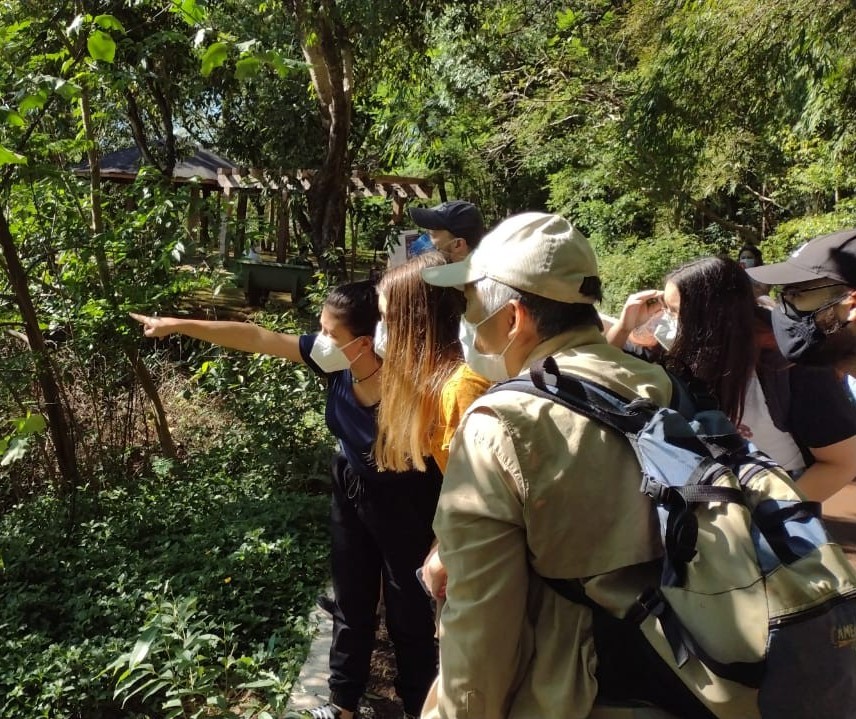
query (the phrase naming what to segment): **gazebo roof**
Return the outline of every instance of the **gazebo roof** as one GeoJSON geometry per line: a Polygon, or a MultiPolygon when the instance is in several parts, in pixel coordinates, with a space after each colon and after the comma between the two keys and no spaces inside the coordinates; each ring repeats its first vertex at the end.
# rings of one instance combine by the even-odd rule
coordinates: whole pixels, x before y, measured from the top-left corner
{"type": "MultiPolygon", "coordinates": [[[[193,155],[180,158],[173,171],[173,181],[183,183],[196,179],[202,185],[227,192],[236,190],[257,191],[265,189],[304,191],[310,187],[315,170],[300,170],[277,172],[255,168],[244,168],[211,151],[198,147],[193,155]]],[[[355,195],[384,197],[401,203],[411,198],[430,199],[434,190],[432,181],[423,178],[383,175],[371,176],[361,171],[354,171],[349,179],[349,191],[355,195]]],[[[143,163],[140,151],[135,145],[103,155],[100,162],[102,179],[117,182],[133,182],[143,163]]],[[[72,168],[77,176],[89,176],[88,161],[72,168]]]]}
{"type": "MultiPolygon", "coordinates": [[[[219,189],[218,169],[235,169],[239,167],[229,160],[198,146],[194,154],[178,159],[173,172],[173,181],[178,182],[188,182],[195,177],[201,184],[219,189]]],[[[127,148],[108,153],[101,158],[100,169],[102,179],[120,182],[130,182],[135,179],[142,164],[141,153],[135,145],[127,148]]],[[[89,175],[89,163],[85,162],[74,168],[74,173],[79,176],[89,175]]]]}

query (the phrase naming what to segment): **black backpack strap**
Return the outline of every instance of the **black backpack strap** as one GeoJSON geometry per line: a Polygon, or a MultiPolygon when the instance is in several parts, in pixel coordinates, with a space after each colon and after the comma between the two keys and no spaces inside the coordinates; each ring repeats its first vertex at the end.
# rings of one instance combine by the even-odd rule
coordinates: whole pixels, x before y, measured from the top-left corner
{"type": "Polygon", "coordinates": [[[494,385],[487,393],[505,390],[515,390],[549,399],[578,414],[601,423],[630,439],[634,438],[658,407],[648,400],[638,399],[630,401],[608,388],[589,380],[560,371],[554,358],[550,356],[533,364],[530,370],[530,379],[519,377],[494,385]]]}
{"type": "Polygon", "coordinates": [[[678,667],[682,667],[690,657],[694,656],[718,676],[753,688],[759,688],[763,677],[765,666],[765,661],[723,663],[711,656],[695,639],[685,627],[666,600],[659,588],[646,590],[638,599],[627,615],[627,620],[640,625],[649,615],[656,617],[670,646],[678,667]]]}

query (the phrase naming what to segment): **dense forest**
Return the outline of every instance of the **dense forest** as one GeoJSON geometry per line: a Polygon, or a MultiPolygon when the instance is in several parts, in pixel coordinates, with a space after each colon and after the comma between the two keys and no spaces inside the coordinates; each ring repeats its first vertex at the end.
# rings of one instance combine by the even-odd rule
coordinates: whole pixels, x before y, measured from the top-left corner
{"type": "Polygon", "coordinates": [[[251,319],[278,330],[311,330],[327,286],[381,264],[388,240],[408,225],[388,197],[352,193],[351,175],[421,178],[435,193],[412,203],[461,198],[479,204],[489,225],[516,211],[538,209],[565,214],[596,245],[605,287],[604,311],[615,311],[631,290],[659,286],[663,274],[686,259],[757,244],[770,262],[816,234],[856,224],[856,136],[849,110],[856,110],[856,7],[844,0],[565,0],[3,0],[0,4],[0,565],[0,713],[2,717],[273,716],[284,706],[311,633],[305,614],[326,577],[324,480],[331,441],[322,424],[322,390],[307,371],[268,357],[241,355],[187,340],[147,341],[126,317],[132,311],[249,317],[251,308],[216,309],[216,298],[228,295],[230,262],[252,245],[281,250],[307,257],[318,272],[300,305],[271,303],[251,319]],[[258,172],[254,193],[212,191],[192,179],[174,183],[177,168],[201,149],[258,172]],[[111,175],[107,159],[132,150],[140,171],[111,175]],[[282,183],[307,169],[306,182],[282,183]]]}

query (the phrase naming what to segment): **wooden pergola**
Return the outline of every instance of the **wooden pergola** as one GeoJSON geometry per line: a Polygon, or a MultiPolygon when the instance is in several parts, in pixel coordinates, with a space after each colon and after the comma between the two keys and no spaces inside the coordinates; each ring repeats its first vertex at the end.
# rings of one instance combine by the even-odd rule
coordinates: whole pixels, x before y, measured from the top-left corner
{"type": "MultiPolygon", "coordinates": [[[[310,188],[315,171],[307,169],[279,172],[258,168],[244,168],[209,150],[197,146],[193,154],[182,158],[176,163],[172,176],[173,183],[190,185],[191,200],[187,223],[188,233],[199,242],[209,244],[209,216],[203,209],[205,200],[214,192],[218,193],[219,215],[218,249],[221,257],[226,260],[229,252],[229,225],[233,220],[237,223],[232,244],[234,256],[239,256],[246,248],[245,231],[249,196],[266,193],[268,202],[265,211],[268,226],[274,228],[276,257],[278,262],[284,262],[291,249],[290,216],[290,197],[296,193],[304,193],[310,188]]],[[[391,225],[400,224],[407,201],[413,199],[431,199],[435,184],[423,178],[370,174],[355,170],[349,179],[350,194],[360,197],[382,197],[392,202],[391,225]]],[[[140,151],[135,146],[105,154],[101,159],[100,172],[102,180],[126,184],[134,181],[143,163],[140,151]]],[[[89,176],[88,162],[72,169],[77,176],[89,176]]]]}
{"type": "MultiPolygon", "coordinates": [[[[225,202],[225,215],[220,225],[219,249],[221,256],[226,257],[228,251],[226,230],[234,207],[239,226],[245,221],[247,205],[247,193],[269,191],[272,197],[269,211],[272,225],[276,227],[276,253],[278,261],[283,261],[290,248],[289,217],[289,202],[291,194],[306,192],[311,186],[315,170],[298,170],[276,173],[258,168],[241,168],[230,166],[218,169],[217,180],[224,196],[228,200],[233,194],[238,196],[236,206],[229,202],[225,202]]],[[[349,190],[352,195],[366,197],[382,197],[392,201],[391,225],[400,224],[407,201],[411,199],[431,199],[435,184],[423,178],[386,175],[373,175],[355,170],[349,179],[349,190]]]]}

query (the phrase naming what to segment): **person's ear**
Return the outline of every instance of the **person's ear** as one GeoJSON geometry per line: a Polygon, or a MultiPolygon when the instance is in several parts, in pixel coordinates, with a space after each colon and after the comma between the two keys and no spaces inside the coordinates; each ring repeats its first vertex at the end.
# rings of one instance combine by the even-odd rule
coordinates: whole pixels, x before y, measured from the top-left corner
{"type": "Polygon", "coordinates": [[[510,301],[508,306],[512,308],[512,311],[508,313],[507,323],[508,321],[507,331],[508,335],[512,337],[517,335],[526,327],[529,316],[525,308],[519,299],[515,299],[510,301]]]}

